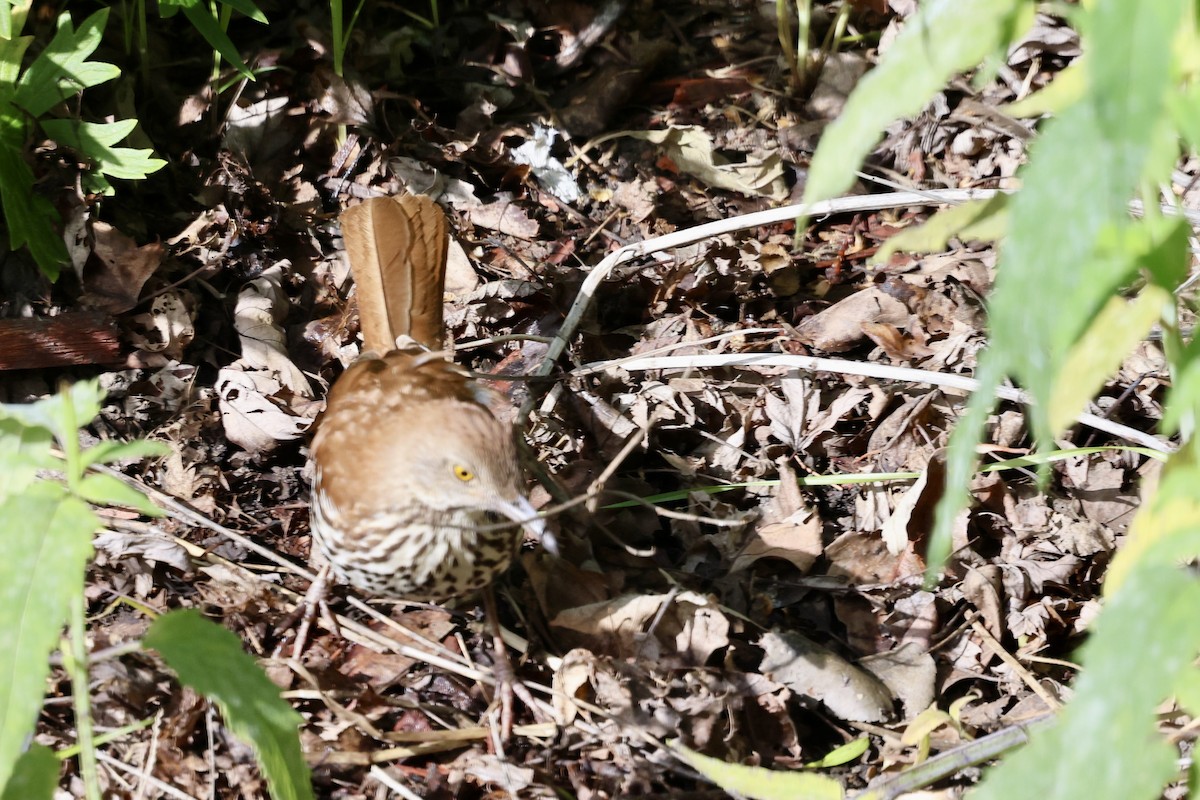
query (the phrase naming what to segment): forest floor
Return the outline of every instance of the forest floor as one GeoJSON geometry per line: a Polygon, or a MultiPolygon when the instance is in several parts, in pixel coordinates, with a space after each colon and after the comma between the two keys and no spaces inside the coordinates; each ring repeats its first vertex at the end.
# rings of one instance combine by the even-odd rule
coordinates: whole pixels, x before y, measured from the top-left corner
{"type": "MultiPolygon", "coordinates": [[[[150,438],[170,445],[170,457],[125,468],[169,508],[163,522],[112,512],[88,575],[91,645],[97,651],[141,637],[153,612],[192,606],[237,633],[306,720],[301,734],[320,798],[384,797],[392,781],[423,797],[723,797],[673,752],[671,741],[724,761],[795,770],[859,739],[863,753],[824,770],[853,792],[957,745],[1043,717],[1065,698],[1107,565],[1138,504],[1138,484],[1159,462],[1113,447],[1056,462],[1044,490],[1028,468],[979,473],[940,582],[925,585],[924,538],[940,488],[940,454],[965,400],[935,377],[969,375],[987,341],[985,305],[997,261],[992,244],[954,241],[944,253],[872,259],[886,240],[930,216],[942,189],[1010,189],[1037,124],[1006,115],[1004,105],[1043,86],[1079,53],[1073,32],[1044,17],[991,80],[957,79],[917,117],[886,129],[855,190],[855,209],[716,234],[618,263],[580,300],[589,271],[623,247],[799,201],[813,148],[850,91],[913,10],[905,0],[854,3],[845,43],[808,85],[795,84],[769,5],[724,2],[594,3],[618,11],[608,25],[589,3],[442,3],[438,25],[426,25],[389,3],[367,3],[348,49],[344,80],[332,71],[327,5],[261,2],[269,27],[236,17],[229,32],[258,80],[224,72],[215,95],[211,52],[182,16],[154,22],[145,51],[125,52],[116,5],[98,58],[121,65],[124,77],[86,93],[83,106],[126,103],[167,168],[106,198],[79,195],[62,154],[40,153],[63,216],[90,232],[77,270],[52,287],[9,258],[4,313],[92,308],[110,314],[120,328],[126,363],[101,375],[109,400],[90,432],[100,438],[150,438]],[[498,748],[490,688],[491,641],[473,597],[448,608],[332,599],[341,630],[319,627],[300,662],[290,660],[295,605],[309,585],[307,433],[333,380],[358,353],[357,323],[336,215],[359,198],[405,190],[435,196],[455,231],[445,313],[463,365],[498,377],[493,386],[511,398],[536,507],[588,499],[549,516],[562,557],[529,546],[498,588],[519,674],[540,700],[538,710],[520,706],[515,737],[498,748]],[[548,343],[576,303],[586,313],[546,378],[516,381],[546,364],[548,343]],[[765,354],[837,358],[821,372],[753,363],[765,354]],[[928,204],[892,206],[889,192],[930,191],[928,204]]],[[[151,653],[99,661],[92,670],[95,712],[101,731],[152,718],[153,725],[104,745],[106,797],[235,797],[266,796],[254,759],[204,699],[181,688],[151,653]]],[[[1149,341],[1121,368],[1092,410],[1139,431],[1154,429],[1166,380],[1160,347],[1149,341]]],[[[989,423],[985,460],[1011,459],[1032,449],[1021,406],[1003,402],[989,423]]],[[[73,744],[69,683],[58,669],[37,738],[58,748],[73,744]]],[[[54,390],[61,370],[6,375],[1,400],[17,402],[54,390]]],[[[1079,426],[1063,447],[1124,444],[1119,438],[1079,426]]],[[[817,5],[813,36],[823,39],[838,5],[817,5]]],[[[951,793],[979,777],[966,767],[935,786],[951,793]]]]}

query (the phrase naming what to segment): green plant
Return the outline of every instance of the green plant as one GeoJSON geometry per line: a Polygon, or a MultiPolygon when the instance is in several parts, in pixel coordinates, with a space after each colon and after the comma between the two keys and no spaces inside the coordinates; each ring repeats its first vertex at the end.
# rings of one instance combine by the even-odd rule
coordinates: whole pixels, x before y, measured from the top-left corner
{"type": "MultiPolygon", "coordinates": [[[[80,771],[89,799],[100,797],[96,763],[97,746],[90,720],[88,657],[85,635],[84,571],[92,552],[91,537],[101,526],[91,504],[128,506],[150,516],[159,513],[146,497],[111,475],[88,471],[91,466],[164,453],[164,446],[147,442],[103,442],[86,449],[79,448],[78,427],[99,413],[102,394],[94,380],[63,389],[55,396],[29,405],[0,405],[0,517],[0,529],[5,557],[0,562],[0,676],[0,797],[51,798],[60,762],[48,748],[36,744],[21,753],[38,717],[52,650],[58,645],[72,685],[80,771]],[[63,476],[60,481],[44,477],[44,470],[63,476]],[[59,643],[64,625],[69,633],[59,643]]],[[[220,704],[231,730],[252,743],[276,798],[310,798],[312,794],[297,735],[300,719],[249,656],[243,653],[236,636],[192,612],[180,611],[161,616],[151,627],[144,645],[156,648],[181,679],[220,704]]]]}
{"type": "MultiPolygon", "coordinates": [[[[951,519],[967,501],[966,484],[975,464],[975,447],[994,402],[991,389],[1010,374],[1035,397],[1031,425],[1040,447],[1047,449],[1155,322],[1165,329],[1165,351],[1175,383],[1167,401],[1163,432],[1182,435],[1180,450],[1169,459],[1157,490],[1139,511],[1127,544],[1112,566],[1105,586],[1107,604],[1081,654],[1085,667],[1074,698],[1057,723],[1035,734],[1030,745],[987,775],[977,797],[1151,798],[1177,776],[1177,749],[1155,732],[1156,706],[1173,695],[1189,714],[1200,712],[1200,673],[1192,663],[1200,644],[1200,581],[1178,564],[1200,556],[1199,448],[1192,429],[1200,401],[1200,346],[1181,337],[1174,293],[1188,272],[1187,223],[1159,212],[1157,187],[1167,184],[1181,148],[1200,149],[1200,43],[1195,4],[1182,0],[1097,0],[1057,10],[1071,15],[1086,54],[1046,89],[1044,97],[1025,106],[1056,111],[1033,144],[1019,193],[959,218],[987,219],[1002,235],[996,288],[989,304],[991,343],[976,372],[982,385],[950,440],[946,489],[929,549],[930,575],[935,579],[949,551],[951,519]],[[1143,220],[1131,219],[1127,204],[1139,196],[1147,210],[1143,220]]],[[[1034,4],[1025,0],[932,0],[910,19],[878,68],[864,78],[839,119],[826,132],[812,164],[805,201],[817,201],[843,191],[884,127],[899,117],[916,114],[954,74],[984,63],[983,78],[1033,20],[1034,4]]]]}
{"type": "Polygon", "coordinates": [[[111,64],[88,60],[100,42],[109,10],[103,9],[91,15],[76,30],[67,12],[59,17],[56,35],[25,69],[20,68],[33,37],[14,35],[23,29],[32,0],[0,10],[0,141],[0,197],[12,250],[26,245],[43,273],[53,279],[67,258],[66,245],[56,229],[57,213],[50,201],[34,192],[35,175],[26,160],[28,141],[37,126],[47,136],[77,151],[92,167],[83,180],[87,190],[111,194],[113,190],[107,178],[140,179],[164,166],[165,162],[151,156],[149,151],[114,146],[131,132],[137,121],[131,119],[105,123],[87,123],[71,117],[50,118],[52,110],[83,89],[117,78],[121,71],[111,64]]]}
{"type": "Polygon", "coordinates": [[[850,2],[842,2],[820,48],[815,53],[810,45],[813,17],[811,0],[784,0],[776,4],[776,20],[778,40],[789,69],[791,86],[794,91],[801,91],[810,86],[821,70],[823,64],[832,54],[836,53],[847,26],[851,9],[850,2]],[[796,30],[794,36],[791,25],[791,17],[794,13],[796,21],[796,30]]]}
{"type": "MultiPolygon", "coordinates": [[[[223,58],[238,71],[241,76],[248,80],[254,80],[254,74],[242,59],[236,47],[227,35],[228,26],[234,11],[262,24],[268,24],[267,18],[251,0],[220,0],[216,3],[203,0],[159,0],[158,7],[161,17],[167,19],[181,11],[214,50],[214,74],[218,58],[223,58]]],[[[140,26],[140,39],[145,42],[147,26],[144,0],[138,0],[137,16],[140,26]]]]}

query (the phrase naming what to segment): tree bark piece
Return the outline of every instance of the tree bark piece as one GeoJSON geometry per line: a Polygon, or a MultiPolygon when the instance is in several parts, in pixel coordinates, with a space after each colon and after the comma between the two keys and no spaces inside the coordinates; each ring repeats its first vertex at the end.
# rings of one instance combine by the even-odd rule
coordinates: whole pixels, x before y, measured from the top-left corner
{"type": "Polygon", "coordinates": [[[118,332],[111,316],[96,312],[69,312],[54,317],[5,319],[0,321],[0,371],[43,368],[73,365],[114,365],[122,362],[118,332]]]}

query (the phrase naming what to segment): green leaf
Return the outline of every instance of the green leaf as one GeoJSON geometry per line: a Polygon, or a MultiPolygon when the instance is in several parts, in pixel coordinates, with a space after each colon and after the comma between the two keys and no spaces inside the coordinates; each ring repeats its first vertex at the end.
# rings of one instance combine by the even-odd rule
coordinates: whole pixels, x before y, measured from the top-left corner
{"type": "Polygon", "coordinates": [[[1137,569],[1148,566],[1169,566],[1190,561],[1200,554],[1200,497],[1194,489],[1200,484],[1200,460],[1197,453],[1200,443],[1194,439],[1184,448],[1172,455],[1164,468],[1155,492],[1141,507],[1132,522],[1126,540],[1114,559],[1106,576],[1104,590],[1107,595],[1121,590],[1123,581],[1137,569]]]}
{"type": "Polygon", "coordinates": [[[27,426],[44,428],[53,432],[60,441],[67,437],[76,437],[77,428],[69,421],[74,420],[83,425],[96,417],[100,411],[100,405],[105,393],[100,389],[98,380],[87,380],[74,383],[61,392],[33,403],[21,404],[0,404],[0,418],[14,419],[27,426]],[[70,412],[66,406],[68,402],[71,406],[70,412]]]}
{"type": "Polygon", "coordinates": [[[944,250],[950,238],[957,236],[960,240],[995,241],[1006,232],[1008,194],[997,194],[985,200],[976,200],[939,211],[922,224],[904,231],[888,240],[872,259],[872,263],[884,263],[895,252],[929,253],[944,250]]]}
{"type": "Polygon", "coordinates": [[[1117,247],[1097,258],[1096,241],[1128,226],[1126,205],[1143,176],[1156,131],[1165,112],[1163,100],[1171,82],[1171,41],[1181,18],[1184,0],[1162,0],[1133,11],[1119,3],[1097,3],[1091,26],[1095,39],[1087,44],[1105,57],[1088,60],[1091,83],[1087,97],[1050,122],[1031,150],[1030,167],[1023,172],[1024,187],[1011,203],[1011,234],[1001,253],[991,307],[992,341],[987,355],[1000,358],[1036,401],[1031,414],[1036,438],[1046,446],[1058,431],[1050,427],[1048,401],[1069,350],[1105,300],[1135,270],[1138,253],[1117,247]],[[1061,186],[1071,184],[1073,201],[1065,207],[1061,200],[1061,186]]]}
{"type": "Polygon", "coordinates": [[[1085,72],[1087,55],[1084,54],[1055,75],[1052,81],[1044,87],[1013,103],[999,107],[1001,112],[1017,118],[1037,117],[1047,114],[1060,112],[1080,99],[1085,92],[1087,76],[1085,72]]]}
{"type": "MultiPolygon", "coordinates": [[[[2,114],[15,117],[17,113],[15,109],[11,107],[14,96],[22,62],[27,48],[35,37],[25,36],[14,38],[0,36],[0,109],[2,114]]],[[[0,18],[6,16],[0,12],[0,18]]]]}
{"type": "Polygon", "coordinates": [[[1010,41],[1033,21],[1033,5],[1022,0],[934,0],[921,4],[917,14],[910,18],[878,66],[864,77],[848,99],[842,114],[825,130],[813,159],[803,201],[808,204],[835,196],[850,187],[855,178],[854,173],[880,137],[880,132],[896,119],[917,114],[951,77],[972,67],[1010,41]]]}
{"type": "Polygon", "coordinates": [[[1161,425],[1163,432],[1169,435],[1184,431],[1191,435],[1196,419],[1200,417],[1200,337],[1194,337],[1183,347],[1177,332],[1167,329],[1164,343],[1171,369],[1172,381],[1164,407],[1164,413],[1161,425]]]}
{"type": "Polygon", "coordinates": [[[125,138],[137,125],[137,119],[128,119],[110,123],[89,123],[72,120],[47,120],[40,123],[48,136],[60,144],[73,148],[90,160],[97,171],[115,178],[133,180],[139,180],[165,166],[165,161],[151,157],[153,150],[112,147],[125,138]]]}
{"type": "Polygon", "coordinates": [[[250,0],[219,0],[220,4],[233,9],[255,21],[264,24],[268,24],[268,20],[264,13],[250,0]]]}
{"type": "Polygon", "coordinates": [[[25,129],[17,120],[0,108],[0,200],[9,232],[10,248],[15,250],[27,245],[39,268],[46,277],[52,280],[57,278],[61,265],[67,262],[69,257],[65,243],[56,229],[59,218],[53,205],[47,199],[35,193],[33,173],[23,157],[25,129]]]}
{"type": "Polygon", "coordinates": [[[0,475],[5,476],[0,488],[0,504],[10,496],[18,495],[34,482],[38,470],[49,469],[61,469],[63,463],[51,454],[52,438],[50,431],[44,428],[27,426],[14,419],[0,418],[0,475]]]}
{"type": "Polygon", "coordinates": [[[255,80],[254,75],[242,59],[236,47],[222,29],[217,19],[202,0],[160,0],[159,6],[165,17],[174,13],[174,9],[180,9],[196,29],[214,49],[246,79],[255,80]]]}
{"type": "Polygon", "coordinates": [[[1180,92],[1171,94],[1168,99],[1168,105],[1177,128],[1193,150],[1200,148],[1200,83],[1194,83],[1180,92]]]}
{"type": "Polygon", "coordinates": [[[8,498],[0,507],[0,536],[4,557],[0,561],[0,787],[6,784],[26,737],[32,732],[41,704],[49,669],[48,656],[58,643],[71,601],[83,592],[84,569],[92,551],[91,537],[99,522],[85,503],[67,495],[64,488],[51,482],[39,482],[20,495],[8,498]]]}
{"type": "Polygon", "coordinates": [[[1148,800],[1159,797],[1165,784],[1176,778],[1178,751],[1157,732],[1156,706],[1173,693],[1175,686],[1190,670],[1200,642],[1200,582],[1179,568],[1155,564],[1136,571],[1097,617],[1092,636],[1081,651],[1084,669],[1075,686],[1075,693],[1059,720],[1050,728],[1035,733],[1028,746],[1010,756],[988,773],[973,800],[1004,800],[1021,797],[1063,800],[1148,800]]]}
{"type": "Polygon", "coordinates": [[[709,780],[727,792],[756,800],[839,800],[844,797],[844,790],[838,782],[828,777],[802,772],[789,772],[729,763],[695,752],[682,745],[672,742],[670,746],[673,752],[709,780]]]}
{"type": "Polygon", "coordinates": [[[137,440],[126,442],[107,440],[82,451],[81,457],[85,466],[90,466],[94,464],[109,464],[122,461],[130,461],[139,460],[151,456],[158,457],[170,455],[171,450],[165,443],[146,440],[137,440]]]}
{"type": "Polygon", "coordinates": [[[279,691],[250,656],[244,653],[237,636],[190,610],[170,612],[155,621],[144,638],[145,647],[156,649],[184,683],[217,702],[231,730],[254,748],[275,800],[312,797],[310,774],[301,752],[297,730],[303,719],[279,696],[279,691]]]}
{"type": "Polygon", "coordinates": [[[819,760],[805,764],[805,768],[831,768],[846,764],[860,757],[870,747],[870,739],[864,736],[846,743],[832,750],[819,760]]]}
{"type": "Polygon", "coordinates": [[[11,777],[0,795],[0,800],[52,800],[57,785],[61,764],[52,750],[44,746],[34,743],[17,761],[11,777]]]}
{"type": "Polygon", "coordinates": [[[1150,284],[1132,301],[1113,296],[1094,318],[1088,328],[1068,354],[1055,383],[1049,403],[1048,417],[1052,430],[1062,430],[1072,423],[1087,403],[1103,386],[1107,379],[1173,303],[1173,295],[1162,287],[1150,284]]]}
{"type": "Polygon", "coordinates": [[[163,512],[148,499],[145,495],[114,477],[106,474],[94,473],[83,477],[77,487],[79,496],[91,503],[99,505],[117,505],[131,507],[148,516],[162,516],[163,512]]]}
{"type": "Polygon", "coordinates": [[[86,88],[119,77],[120,69],[111,64],[86,60],[100,44],[108,13],[108,8],[103,8],[86,19],[76,33],[68,12],[64,12],[58,19],[58,28],[51,42],[20,78],[14,102],[32,117],[40,117],[60,102],[86,88]]]}
{"type": "Polygon", "coordinates": [[[953,520],[968,499],[964,488],[976,461],[974,449],[994,400],[992,391],[1007,374],[1013,376],[1032,394],[1031,427],[1041,448],[1052,446],[1054,437],[1049,410],[1056,380],[1078,338],[1110,295],[1137,270],[1137,254],[1119,247],[1097,250],[1097,240],[1122,242],[1122,232],[1131,227],[1126,207],[1139,183],[1147,180],[1147,165],[1161,162],[1161,134],[1166,113],[1164,99],[1172,84],[1172,40],[1181,22],[1185,0],[1164,0],[1134,8],[1122,2],[1097,2],[1083,19],[1084,49],[1105,56],[1088,60],[1087,94],[1047,125],[1032,147],[1028,167],[1021,172],[1023,187],[1010,203],[1009,235],[1001,251],[990,309],[992,339],[978,366],[979,387],[950,439],[947,455],[947,490],[939,503],[929,551],[930,576],[936,574],[949,550],[953,520]],[[1062,186],[1071,186],[1071,203],[1062,201],[1062,186]]]}

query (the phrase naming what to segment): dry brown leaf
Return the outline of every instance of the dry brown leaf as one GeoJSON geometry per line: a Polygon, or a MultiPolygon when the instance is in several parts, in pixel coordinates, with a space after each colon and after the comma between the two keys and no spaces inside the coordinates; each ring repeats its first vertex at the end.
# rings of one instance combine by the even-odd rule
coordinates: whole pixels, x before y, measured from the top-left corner
{"type": "Polygon", "coordinates": [[[149,562],[165,564],[185,573],[191,569],[191,561],[186,550],[171,537],[157,533],[144,534],[125,531],[103,530],[93,538],[93,545],[113,558],[139,557],[149,562]]]}
{"type": "Polygon", "coordinates": [[[625,657],[636,656],[654,660],[667,656],[684,656],[690,663],[703,665],[716,650],[728,646],[729,623],[713,601],[693,591],[664,595],[624,595],[604,602],[564,610],[550,621],[551,626],[585,635],[595,642],[594,650],[625,657]]]}
{"type": "Polygon", "coordinates": [[[778,558],[792,563],[802,574],[806,574],[823,551],[822,522],[815,508],[806,503],[790,466],[786,462],[780,465],[778,492],[763,517],[751,531],[745,544],[729,569],[732,573],[744,570],[762,558],[778,558]]]}
{"type": "Polygon", "coordinates": [[[894,718],[894,700],[887,686],[872,674],[852,664],[837,654],[797,633],[772,631],[764,634],[759,643],[765,652],[760,671],[767,677],[785,685],[798,694],[821,702],[840,719],[857,722],[881,722],[894,718]]]}
{"type": "Polygon", "coordinates": [[[283,272],[281,263],[267,269],[245,287],[239,294],[234,313],[234,325],[239,336],[242,352],[237,364],[246,371],[266,371],[292,392],[303,397],[313,397],[313,392],[306,376],[291,360],[287,351],[285,334],[279,322],[287,315],[288,303],[282,289],[283,272]]]}
{"type": "Polygon", "coordinates": [[[523,207],[508,199],[502,199],[488,204],[467,208],[465,213],[471,223],[475,226],[528,240],[536,239],[539,232],[539,224],[529,217],[523,207]]]}
{"type": "Polygon", "coordinates": [[[890,358],[896,361],[911,361],[917,359],[925,358],[934,354],[934,350],[925,345],[923,335],[902,332],[894,325],[886,323],[864,322],[862,326],[863,331],[867,336],[884,350],[890,358]]]}
{"type": "Polygon", "coordinates": [[[855,293],[813,316],[804,319],[796,328],[800,341],[817,349],[828,352],[842,352],[851,348],[864,338],[863,322],[886,323],[899,326],[907,324],[909,313],[905,305],[876,287],[872,287],[855,293]]]}
{"type": "Polygon", "coordinates": [[[905,720],[910,720],[933,703],[935,697],[936,665],[932,656],[914,643],[905,643],[886,653],[868,656],[860,659],[859,664],[880,679],[901,702],[905,720]]]}
{"type": "Polygon", "coordinates": [[[151,304],[148,313],[136,315],[132,321],[142,327],[145,333],[133,333],[131,337],[136,347],[147,352],[161,354],[169,359],[180,360],[185,349],[194,339],[195,333],[191,312],[182,295],[178,292],[170,291],[155,297],[151,304]]]}
{"type": "Polygon", "coordinates": [[[112,314],[120,314],[136,306],[145,283],[161,264],[166,249],[160,241],[139,247],[134,240],[107,223],[97,220],[92,223],[93,251],[99,262],[99,268],[85,269],[83,281],[85,292],[79,301],[83,306],[102,310],[112,314]]]}
{"type": "Polygon", "coordinates": [[[315,404],[308,405],[311,415],[300,415],[270,399],[280,395],[284,387],[276,378],[265,372],[248,372],[237,364],[221,369],[215,386],[219,399],[218,404],[225,433],[229,440],[251,453],[270,451],[278,442],[298,438],[306,432],[316,414],[315,404]]]}

